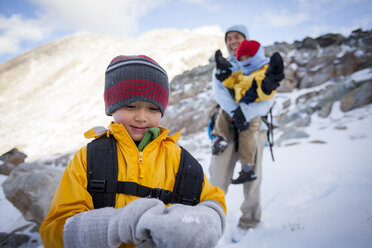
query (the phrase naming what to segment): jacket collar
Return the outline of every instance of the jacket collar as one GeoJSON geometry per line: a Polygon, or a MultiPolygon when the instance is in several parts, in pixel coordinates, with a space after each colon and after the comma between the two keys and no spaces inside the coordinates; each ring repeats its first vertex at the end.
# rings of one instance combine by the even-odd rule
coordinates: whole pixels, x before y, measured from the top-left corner
{"type": "MultiPolygon", "coordinates": [[[[130,136],[126,130],[123,125],[117,123],[111,122],[109,126],[108,127],[107,135],[108,135],[112,134],[115,138],[121,145],[127,149],[137,149],[137,146],[130,136]]],[[[178,131],[178,132],[171,136],[166,136],[171,132],[167,129],[163,127],[158,127],[160,128],[160,132],[159,136],[146,146],[145,150],[151,150],[160,145],[161,145],[162,142],[169,141],[176,144],[180,138],[182,131],[182,130],[178,131]]]]}

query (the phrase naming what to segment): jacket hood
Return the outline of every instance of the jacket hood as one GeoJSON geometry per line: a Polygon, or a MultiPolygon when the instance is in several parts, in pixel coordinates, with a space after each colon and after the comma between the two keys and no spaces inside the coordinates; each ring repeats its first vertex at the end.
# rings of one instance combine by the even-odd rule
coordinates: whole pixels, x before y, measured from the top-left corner
{"type": "Polygon", "coordinates": [[[249,75],[254,71],[255,71],[259,69],[269,62],[269,58],[265,57],[264,50],[262,46],[260,46],[258,50],[254,56],[250,59],[246,61],[238,61],[238,63],[240,67],[240,69],[244,74],[249,75]]]}

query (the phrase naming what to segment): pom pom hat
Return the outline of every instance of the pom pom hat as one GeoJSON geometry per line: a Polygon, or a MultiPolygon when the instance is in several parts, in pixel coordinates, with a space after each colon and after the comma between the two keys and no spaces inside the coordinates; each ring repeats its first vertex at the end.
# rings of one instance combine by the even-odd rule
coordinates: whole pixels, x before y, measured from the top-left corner
{"type": "Polygon", "coordinates": [[[237,59],[239,60],[240,57],[244,55],[247,55],[251,57],[255,56],[260,46],[260,43],[254,40],[244,40],[240,45],[237,50],[236,55],[237,59]]]}
{"type": "Polygon", "coordinates": [[[122,107],[134,102],[141,101],[151,102],[159,107],[163,116],[168,103],[169,97],[169,83],[166,71],[154,60],[144,55],[139,55],[137,56],[117,56],[112,60],[106,70],[104,98],[105,104],[105,111],[107,115],[112,115],[113,112],[122,107]]]}

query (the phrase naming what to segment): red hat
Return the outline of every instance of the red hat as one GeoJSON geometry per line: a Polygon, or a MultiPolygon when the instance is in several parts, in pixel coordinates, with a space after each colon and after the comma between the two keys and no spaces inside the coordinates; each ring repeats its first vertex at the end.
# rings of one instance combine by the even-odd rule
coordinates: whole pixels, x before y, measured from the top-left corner
{"type": "Polygon", "coordinates": [[[258,50],[260,46],[260,43],[254,40],[244,40],[240,45],[237,50],[236,55],[237,53],[237,59],[239,60],[240,57],[244,55],[247,55],[253,57],[256,53],[258,50]]]}

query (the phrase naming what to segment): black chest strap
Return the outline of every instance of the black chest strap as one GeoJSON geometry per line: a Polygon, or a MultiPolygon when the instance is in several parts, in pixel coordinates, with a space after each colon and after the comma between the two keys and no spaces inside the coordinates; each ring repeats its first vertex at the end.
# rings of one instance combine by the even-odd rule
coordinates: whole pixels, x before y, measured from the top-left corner
{"type": "Polygon", "coordinates": [[[180,163],[178,172],[176,177],[173,192],[159,188],[152,188],[144,186],[134,182],[124,181],[117,181],[118,169],[116,142],[112,136],[109,138],[103,136],[89,143],[87,147],[87,164],[88,186],[87,190],[91,194],[95,208],[110,206],[114,207],[117,193],[133,195],[141,197],[157,198],[161,200],[166,204],[171,203],[181,203],[187,205],[197,205],[200,201],[200,196],[204,179],[203,171],[201,166],[195,158],[186,150],[182,148],[180,163]]]}

